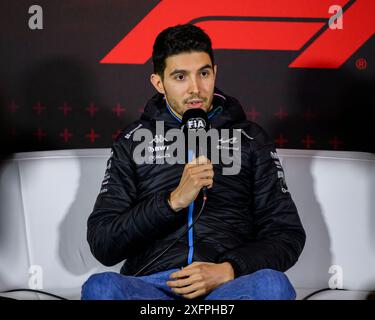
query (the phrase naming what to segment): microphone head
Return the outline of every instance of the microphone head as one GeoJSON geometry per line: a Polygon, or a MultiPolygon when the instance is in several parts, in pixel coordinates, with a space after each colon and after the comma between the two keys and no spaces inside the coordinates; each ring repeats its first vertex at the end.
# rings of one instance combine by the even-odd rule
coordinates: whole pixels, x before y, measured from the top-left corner
{"type": "Polygon", "coordinates": [[[200,109],[189,109],[185,111],[182,118],[182,122],[184,131],[187,130],[191,130],[195,131],[200,130],[206,130],[206,132],[209,128],[209,123],[207,113],[203,110],[199,108],[200,109]]]}

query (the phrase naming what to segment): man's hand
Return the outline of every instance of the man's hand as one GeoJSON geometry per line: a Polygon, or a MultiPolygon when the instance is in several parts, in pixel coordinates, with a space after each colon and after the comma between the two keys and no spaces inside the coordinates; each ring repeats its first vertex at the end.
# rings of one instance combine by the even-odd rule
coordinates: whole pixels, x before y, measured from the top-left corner
{"type": "Polygon", "coordinates": [[[204,156],[199,157],[192,160],[192,161],[185,165],[183,173],[178,186],[170,195],[169,203],[171,207],[174,211],[178,211],[182,209],[187,207],[191,202],[195,200],[200,190],[203,186],[207,186],[208,188],[212,188],[214,172],[213,167],[209,159],[204,156]]]}
{"type": "Polygon", "coordinates": [[[170,277],[178,280],[167,281],[167,285],[171,288],[173,292],[179,294],[188,299],[192,299],[202,295],[208,294],[211,291],[223,284],[234,279],[234,270],[229,262],[219,263],[220,264],[204,262],[194,262],[182,270],[172,273],[170,277]]]}

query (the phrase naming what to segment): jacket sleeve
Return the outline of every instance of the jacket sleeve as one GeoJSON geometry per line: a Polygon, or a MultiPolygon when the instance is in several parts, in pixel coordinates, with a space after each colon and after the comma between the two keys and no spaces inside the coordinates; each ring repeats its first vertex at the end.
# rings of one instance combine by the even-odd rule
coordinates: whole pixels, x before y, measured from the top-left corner
{"type": "Polygon", "coordinates": [[[141,249],[142,245],[154,240],[160,232],[177,219],[179,215],[171,209],[167,201],[168,191],[155,193],[139,202],[137,198],[137,178],[135,172],[135,164],[130,155],[130,140],[116,140],[112,145],[111,155],[107,162],[107,167],[101,189],[87,222],[87,239],[92,253],[101,263],[107,266],[115,265],[141,249]]]}
{"type": "Polygon", "coordinates": [[[252,240],[224,253],[218,258],[219,262],[227,261],[232,264],[236,277],[252,273],[258,270],[266,268],[284,272],[295,264],[304,247],[306,236],[295,205],[287,188],[283,170],[273,143],[262,128],[254,138],[251,153],[252,171],[251,176],[253,188],[252,192],[253,206],[250,210],[254,220],[254,235],[252,240]]]}

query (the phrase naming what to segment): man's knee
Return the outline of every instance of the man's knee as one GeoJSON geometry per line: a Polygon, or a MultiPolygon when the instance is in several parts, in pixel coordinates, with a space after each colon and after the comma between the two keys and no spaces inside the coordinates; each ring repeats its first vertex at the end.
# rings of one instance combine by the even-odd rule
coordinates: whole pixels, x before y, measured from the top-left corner
{"type": "Polygon", "coordinates": [[[294,289],[287,276],[282,272],[271,269],[262,269],[255,272],[251,275],[253,279],[256,283],[258,294],[260,299],[269,300],[294,300],[296,296],[296,293],[294,289]]]}
{"type": "Polygon", "coordinates": [[[104,272],[102,273],[94,274],[89,277],[87,281],[83,284],[82,288],[81,295],[82,300],[103,300],[112,299],[114,294],[114,288],[117,286],[116,283],[118,280],[119,274],[112,272],[104,272]]]}

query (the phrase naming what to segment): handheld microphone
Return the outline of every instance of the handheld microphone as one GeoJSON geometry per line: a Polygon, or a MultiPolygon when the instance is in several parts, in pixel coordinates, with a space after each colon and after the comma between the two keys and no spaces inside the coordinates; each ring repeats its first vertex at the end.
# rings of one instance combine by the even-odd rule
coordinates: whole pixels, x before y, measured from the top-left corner
{"type": "MultiPolygon", "coordinates": [[[[188,146],[188,142],[189,132],[194,132],[200,130],[205,130],[205,131],[209,130],[209,123],[207,113],[203,110],[199,108],[195,109],[189,109],[184,112],[182,119],[183,129],[185,136],[185,144],[187,152],[186,157],[187,162],[192,161],[194,154],[197,158],[200,155],[202,155],[201,152],[194,152],[197,150],[190,150],[188,146]]],[[[207,191],[208,191],[205,185],[202,190],[204,200],[208,199],[207,198],[207,191]]]]}

